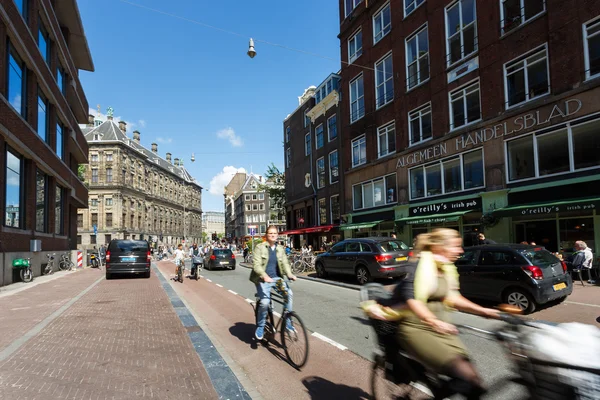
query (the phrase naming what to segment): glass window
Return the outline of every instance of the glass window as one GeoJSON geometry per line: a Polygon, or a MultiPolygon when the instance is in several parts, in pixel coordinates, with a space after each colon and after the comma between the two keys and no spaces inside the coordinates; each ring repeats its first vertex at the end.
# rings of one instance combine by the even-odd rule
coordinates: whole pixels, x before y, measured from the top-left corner
{"type": "Polygon", "coordinates": [[[374,206],[373,184],[372,182],[368,182],[370,183],[363,184],[363,204],[364,208],[370,208],[374,206]]]}
{"type": "Polygon", "coordinates": [[[59,159],[63,159],[63,150],[64,146],[63,137],[63,127],[59,121],[56,126],[56,152],[57,156],[59,159]]]}
{"type": "Polygon", "coordinates": [[[44,60],[49,64],[50,62],[50,43],[49,36],[41,20],[39,23],[38,36],[38,46],[41,54],[44,60]]]}
{"type": "Polygon", "coordinates": [[[28,0],[15,0],[15,2],[20,13],[23,17],[26,21],[27,19],[27,10],[28,0]]]}
{"type": "Polygon", "coordinates": [[[410,178],[411,198],[413,199],[420,198],[425,196],[424,185],[425,185],[424,178],[424,171],[422,167],[421,167],[410,170],[410,178]]]}
{"type": "Polygon", "coordinates": [[[311,134],[309,133],[305,135],[305,155],[307,156],[311,154],[312,145],[311,142],[311,134]]]}
{"type": "Polygon", "coordinates": [[[373,19],[374,39],[374,44],[376,43],[389,33],[391,29],[391,18],[390,5],[388,2],[378,13],[374,15],[373,19]]]}
{"type": "Polygon", "coordinates": [[[6,172],[5,195],[5,225],[11,227],[18,228],[22,228],[22,204],[24,197],[22,181],[22,157],[16,153],[14,153],[10,150],[6,150],[6,172]]]}
{"type": "Polygon", "coordinates": [[[289,168],[291,163],[291,149],[288,147],[286,150],[286,168],[289,168]]]}
{"type": "Polygon", "coordinates": [[[362,186],[363,185],[360,184],[353,186],[353,207],[356,211],[356,209],[362,209],[363,207],[362,190],[362,186]]]}
{"type": "Polygon", "coordinates": [[[113,204],[113,199],[111,198],[106,198],[105,201],[105,205],[108,206],[112,206],[113,204]]]}
{"type": "MultiPolygon", "coordinates": [[[[376,100],[377,108],[381,107],[393,100],[394,95],[393,92],[393,80],[392,57],[391,53],[379,62],[375,64],[375,72],[376,100]]],[[[362,75],[361,80],[362,82],[362,75]]]]}
{"type": "Polygon", "coordinates": [[[285,135],[285,142],[288,143],[290,139],[290,135],[291,129],[289,125],[287,128],[286,126],[285,135]]]}
{"type": "Polygon", "coordinates": [[[455,129],[478,120],[481,118],[480,107],[480,103],[479,82],[470,85],[456,90],[450,93],[451,111],[450,117],[451,123],[451,129],[455,129]]]}
{"type": "Polygon", "coordinates": [[[415,144],[428,139],[432,138],[432,127],[431,104],[428,104],[420,108],[409,113],[409,122],[410,144],[415,144]]]}
{"type": "Polygon", "coordinates": [[[38,88],[38,112],[37,131],[38,135],[45,141],[48,141],[47,122],[48,115],[47,112],[48,105],[46,99],[38,88]]]}
{"type": "Polygon", "coordinates": [[[396,191],[397,193],[396,180],[396,174],[392,174],[385,177],[386,199],[386,204],[395,203],[397,202],[396,191]]]}
{"type": "Polygon", "coordinates": [[[264,193],[259,193],[258,195],[258,199],[260,200],[264,200],[264,193]]]}
{"type": "Polygon", "coordinates": [[[443,162],[444,184],[444,192],[449,193],[458,191],[462,190],[461,182],[460,158],[454,158],[443,162]]]}
{"type": "Polygon", "coordinates": [[[309,111],[307,108],[304,112],[304,126],[305,128],[309,126],[311,122],[311,120],[309,116],[307,115],[309,111]]]}
{"type": "Polygon", "coordinates": [[[113,172],[112,168],[106,168],[106,182],[109,183],[113,182],[113,172]]]}
{"type": "Polygon", "coordinates": [[[559,131],[536,136],[537,144],[537,152],[539,176],[549,175],[557,173],[569,171],[570,169],[568,137],[567,128],[559,131]]]}
{"type": "Polygon", "coordinates": [[[36,221],[35,230],[39,232],[46,232],[46,187],[47,179],[46,175],[39,170],[36,170],[36,221]]]}
{"type": "Polygon", "coordinates": [[[406,52],[407,82],[407,89],[410,89],[420,84],[429,79],[429,66],[428,43],[428,28],[425,27],[406,40],[406,52]]]}
{"type": "Polygon", "coordinates": [[[91,170],[92,174],[92,183],[98,183],[98,169],[94,168],[91,170]]]}
{"type": "Polygon", "coordinates": [[[112,219],[112,213],[106,213],[105,218],[105,226],[108,227],[112,227],[113,222],[112,219]]]}
{"type": "Polygon", "coordinates": [[[506,103],[508,107],[528,101],[549,93],[550,89],[549,84],[547,49],[545,48],[532,54],[531,53],[505,65],[506,103]]]}
{"type": "Polygon", "coordinates": [[[464,189],[466,190],[470,189],[484,186],[484,177],[483,154],[481,150],[477,150],[467,153],[463,154],[464,189]]]}
{"type": "Polygon", "coordinates": [[[253,204],[252,206],[252,210],[255,211],[259,210],[258,209],[258,205],[257,204],[253,204]]]}
{"type": "Polygon", "coordinates": [[[317,187],[319,189],[324,187],[326,182],[325,173],[325,168],[324,157],[322,157],[317,160],[317,174],[318,178],[317,187]]]}
{"type": "Polygon", "coordinates": [[[355,8],[363,1],[361,0],[345,0],[345,16],[347,17],[353,10],[355,8]]]}
{"type": "Polygon", "coordinates": [[[328,140],[330,141],[336,138],[337,138],[337,120],[336,115],[334,115],[329,118],[327,123],[328,125],[328,140]]]}
{"type": "Polygon", "coordinates": [[[502,22],[501,20],[502,33],[505,33],[525,23],[541,13],[545,10],[545,0],[502,0],[502,5],[501,9],[502,13],[502,22]]]}
{"type": "Polygon", "coordinates": [[[590,78],[600,76],[600,19],[596,18],[595,20],[584,25],[584,53],[586,73],[586,78],[590,78]]]}
{"type": "Polygon", "coordinates": [[[366,139],[365,135],[364,135],[352,141],[352,166],[355,167],[366,163],[366,139]]]}
{"type": "Polygon", "coordinates": [[[257,194],[253,194],[252,196],[252,200],[255,201],[258,199],[257,194]]]}
{"type": "Polygon", "coordinates": [[[378,157],[383,157],[395,153],[396,149],[396,143],[395,124],[393,121],[392,123],[382,127],[378,128],[378,157]]]}
{"type": "Polygon", "coordinates": [[[246,194],[245,197],[245,201],[250,201],[251,197],[249,194],[246,194]]]}
{"type": "Polygon", "coordinates": [[[329,173],[330,183],[334,183],[339,181],[338,157],[338,151],[336,150],[329,154],[329,173]]]}
{"type": "Polygon", "coordinates": [[[26,109],[25,70],[25,65],[13,51],[9,51],[8,85],[8,101],[15,109],[19,113],[24,117],[26,117],[26,109]]]}
{"type": "Polygon", "coordinates": [[[516,180],[534,177],[535,173],[533,141],[533,136],[528,136],[508,142],[508,146],[509,180],[516,180]]]}
{"type": "Polygon", "coordinates": [[[319,224],[322,225],[326,225],[327,223],[327,216],[326,199],[324,198],[319,200],[318,204],[319,208],[319,224]]]}
{"type": "Polygon", "coordinates": [[[363,117],[365,112],[364,101],[364,95],[363,78],[362,74],[353,80],[350,84],[350,121],[351,123],[356,121],[363,117]]]}
{"type": "Polygon", "coordinates": [[[362,55],[362,31],[360,30],[350,38],[348,42],[348,53],[349,63],[351,63],[355,60],[362,55]]]}
{"type": "Polygon", "coordinates": [[[374,206],[380,206],[385,204],[386,202],[385,191],[384,180],[380,179],[373,182],[373,196],[374,206]]]}
{"type": "Polygon", "coordinates": [[[339,195],[335,195],[330,198],[331,221],[332,224],[338,224],[340,221],[340,210],[339,199],[339,195]]]}
{"type": "Polygon", "coordinates": [[[375,207],[397,202],[396,191],[396,173],[371,181],[356,185],[353,188],[354,202],[354,209],[375,207]]]}
{"type": "Polygon", "coordinates": [[[477,51],[477,30],[476,17],[475,0],[459,0],[451,6],[446,9],[447,45],[447,59],[448,65],[454,64],[464,58],[477,51]]]}
{"type": "Polygon", "coordinates": [[[425,168],[426,174],[427,192],[427,196],[431,196],[435,195],[442,194],[441,168],[439,163],[425,168]]]}
{"type": "Polygon", "coordinates": [[[58,185],[56,186],[55,201],[55,234],[62,234],[63,232],[63,189],[58,185]]]}
{"type": "Polygon", "coordinates": [[[321,124],[316,128],[315,132],[316,138],[316,149],[323,147],[324,143],[324,128],[323,124],[321,124]]]}
{"type": "Polygon", "coordinates": [[[404,0],[405,16],[409,14],[425,1],[426,0],[404,0]]]}
{"type": "Polygon", "coordinates": [[[60,66],[57,69],[57,85],[63,95],[66,95],[65,74],[64,69],[60,66]]]}
{"type": "Polygon", "coordinates": [[[575,169],[579,169],[593,167],[600,165],[600,136],[600,121],[594,121],[589,123],[579,125],[572,128],[573,154],[575,154],[574,161],[574,165],[575,169]]]}

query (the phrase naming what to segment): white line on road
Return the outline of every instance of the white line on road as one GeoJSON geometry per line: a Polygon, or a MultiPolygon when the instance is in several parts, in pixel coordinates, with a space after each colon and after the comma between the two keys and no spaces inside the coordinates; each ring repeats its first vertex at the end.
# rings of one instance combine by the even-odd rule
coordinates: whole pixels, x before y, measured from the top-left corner
{"type": "Polygon", "coordinates": [[[281,314],[276,311],[273,311],[273,314],[280,318],[281,316],[281,314]]]}
{"type": "Polygon", "coordinates": [[[344,346],[336,342],[331,339],[327,338],[327,337],[316,332],[313,332],[312,336],[314,336],[338,348],[343,351],[343,350],[347,350],[347,347],[344,346]]]}
{"type": "Polygon", "coordinates": [[[215,285],[222,288],[223,286],[219,284],[217,284],[215,285]]]}
{"type": "Polygon", "coordinates": [[[26,306],[28,307],[23,307],[13,308],[9,310],[14,311],[21,310],[29,309],[32,307],[26,306]]]}
{"type": "Polygon", "coordinates": [[[199,275],[200,278],[204,278],[204,276],[203,275],[199,275]]]}
{"type": "Polygon", "coordinates": [[[565,303],[569,304],[573,304],[587,306],[593,307],[600,308],[600,305],[584,303],[577,302],[565,301],[565,303]]]}
{"type": "Polygon", "coordinates": [[[247,298],[244,300],[249,303],[254,303],[254,300],[247,298]]]}
{"type": "Polygon", "coordinates": [[[211,282],[213,281],[207,278],[206,281],[211,282]]]}
{"type": "Polygon", "coordinates": [[[236,295],[239,293],[234,292],[236,291],[228,290],[228,292],[232,293],[232,294],[236,295]]]}

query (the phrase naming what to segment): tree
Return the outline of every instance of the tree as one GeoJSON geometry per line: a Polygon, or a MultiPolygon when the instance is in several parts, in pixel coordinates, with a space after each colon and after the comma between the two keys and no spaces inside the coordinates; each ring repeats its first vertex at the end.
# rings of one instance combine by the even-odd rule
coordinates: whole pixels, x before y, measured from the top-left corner
{"type": "Polygon", "coordinates": [[[85,177],[87,168],[86,164],[79,164],[78,167],[78,178],[83,182],[85,182],[85,177]]]}
{"type": "Polygon", "coordinates": [[[258,190],[261,191],[267,192],[271,201],[271,209],[282,209],[285,202],[285,174],[278,169],[272,162],[268,167],[265,177],[267,181],[267,183],[259,185],[258,190]]]}
{"type": "Polygon", "coordinates": [[[207,232],[203,231],[202,234],[202,242],[205,243],[208,241],[208,236],[207,232]]]}

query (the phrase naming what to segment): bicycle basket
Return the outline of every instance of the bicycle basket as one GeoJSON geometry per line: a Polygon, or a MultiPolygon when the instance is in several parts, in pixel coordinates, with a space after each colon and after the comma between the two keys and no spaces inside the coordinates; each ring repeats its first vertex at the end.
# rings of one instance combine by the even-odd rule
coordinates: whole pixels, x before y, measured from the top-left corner
{"type": "Polygon", "coordinates": [[[30,261],[27,259],[23,258],[19,258],[13,260],[12,264],[14,268],[26,268],[30,266],[30,261]]]}

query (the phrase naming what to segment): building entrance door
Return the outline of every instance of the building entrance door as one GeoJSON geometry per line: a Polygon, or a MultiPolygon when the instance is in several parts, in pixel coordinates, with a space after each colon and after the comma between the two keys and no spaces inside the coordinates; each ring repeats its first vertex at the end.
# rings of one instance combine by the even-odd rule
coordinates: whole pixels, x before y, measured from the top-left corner
{"type": "Polygon", "coordinates": [[[538,245],[544,246],[548,250],[552,252],[558,252],[557,231],[556,219],[550,220],[530,221],[515,224],[515,235],[516,243],[520,243],[524,241],[528,243],[534,242],[538,245]]]}

